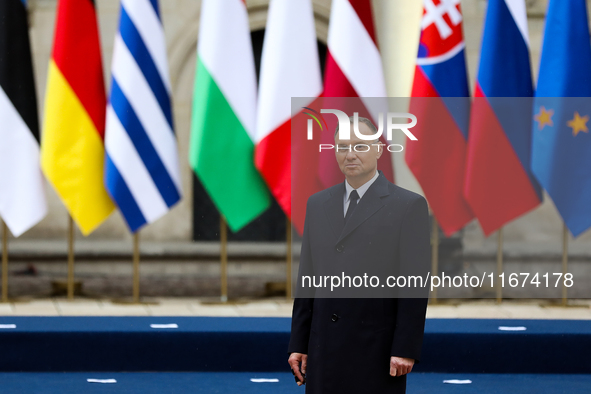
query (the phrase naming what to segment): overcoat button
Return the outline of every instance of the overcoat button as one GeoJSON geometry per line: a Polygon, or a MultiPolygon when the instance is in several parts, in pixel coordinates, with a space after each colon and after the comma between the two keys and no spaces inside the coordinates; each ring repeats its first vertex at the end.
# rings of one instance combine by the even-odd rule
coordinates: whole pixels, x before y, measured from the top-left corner
{"type": "Polygon", "coordinates": [[[344,246],[343,244],[339,244],[336,249],[338,252],[342,252],[344,250],[344,246]]]}
{"type": "Polygon", "coordinates": [[[332,321],[335,322],[339,319],[338,315],[337,314],[333,314],[331,318],[332,321]]]}

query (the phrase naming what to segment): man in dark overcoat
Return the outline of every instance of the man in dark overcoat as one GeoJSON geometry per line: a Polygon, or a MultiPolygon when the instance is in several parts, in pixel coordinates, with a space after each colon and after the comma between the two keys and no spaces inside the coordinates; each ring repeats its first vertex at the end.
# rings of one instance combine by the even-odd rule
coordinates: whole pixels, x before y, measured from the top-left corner
{"type": "MultiPolygon", "coordinates": [[[[419,274],[424,281],[430,262],[429,220],[426,200],[420,195],[392,184],[377,169],[377,161],[385,147],[376,139],[370,142],[360,139],[353,131],[352,121],[350,138],[342,141],[337,129],[335,136],[335,156],[346,181],[315,194],[308,198],[300,259],[300,266],[294,303],[288,361],[300,385],[305,382],[307,394],[353,393],[406,393],[406,377],[420,357],[428,295],[417,282],[419,274]],[[415,280],[413,289],[386,285],[386,274],[396,278],[413,276],[415,280]],[[346,277],[364,276],[366,282],[359,286],[359,280],[351,285],[346,277]],[[329,279],[335,276],[342,277],[342,288],[335,289],[336,279],[329,279]],[[380,282],[377,286],[375,280],[368,284],[368,276],[377,276],[380,282]]],[[[358,131],[366,135],[376,134],[376,128],[367,118],[359,118],[358,131]]]]}

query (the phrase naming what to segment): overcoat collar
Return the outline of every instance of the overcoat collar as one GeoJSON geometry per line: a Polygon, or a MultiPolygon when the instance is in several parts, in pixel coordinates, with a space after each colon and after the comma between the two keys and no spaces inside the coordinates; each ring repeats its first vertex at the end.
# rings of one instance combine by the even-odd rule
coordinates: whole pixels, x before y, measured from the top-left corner
{"type": "Polygon", "coordinates": [[[378,170],[379,176],[359,201],[357,206],[346,224],[344,220],[344,201],[345,186],[344,181],[339,184],[334,186],[329,189],[330,195],[324,202],[324,209],[329,221],[331,227],[338,239],[337,244],[362,223],[384,206],[381,197],[389,195],[388,186],[388,182],[382,172],[378,170]]]}

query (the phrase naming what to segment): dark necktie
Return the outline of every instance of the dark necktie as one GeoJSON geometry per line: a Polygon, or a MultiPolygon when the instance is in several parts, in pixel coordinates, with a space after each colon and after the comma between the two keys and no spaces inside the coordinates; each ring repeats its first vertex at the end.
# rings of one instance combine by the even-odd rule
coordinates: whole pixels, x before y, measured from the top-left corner
{"type": "Polygon", "coordinates": [[[359,197],[358,193],[355,189],[350,193],[349,200],[350,200],[348,208],[345,217],[345,224],[352,214],[357,204],[359,197]]]}

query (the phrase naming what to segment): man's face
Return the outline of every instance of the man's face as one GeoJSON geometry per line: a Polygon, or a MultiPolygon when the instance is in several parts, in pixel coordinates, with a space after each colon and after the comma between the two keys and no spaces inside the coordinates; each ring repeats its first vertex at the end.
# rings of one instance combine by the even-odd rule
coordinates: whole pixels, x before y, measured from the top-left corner
{"type": "MultiPolygon", "coordinates": [[[[377,168],[377,162],[383,151],[383,146],[378,146],[379,140],[364,141],[356,136],[353,130],[353,125],[351,122],[350,127],[350,140],[340,140],[338,132],[335,137],[335,153],[337,162],[344,175],[349,179],[359,178],[360,179],[372,176],[377,168]]],[[[373,135],[372,131],[365,123],[359,122],[359,131],[363,134],[373,135]]]]}

